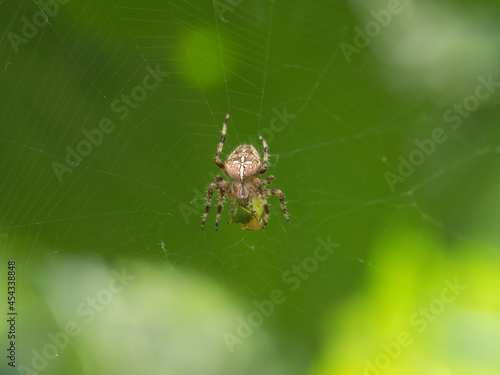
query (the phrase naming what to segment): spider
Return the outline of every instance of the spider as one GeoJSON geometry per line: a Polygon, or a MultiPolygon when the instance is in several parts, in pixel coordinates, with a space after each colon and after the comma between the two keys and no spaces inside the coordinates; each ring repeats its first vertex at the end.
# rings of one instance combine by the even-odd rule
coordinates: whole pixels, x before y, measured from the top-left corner
{"type": "Polygon", "coordinates": [[[226,136],[227,124],[231,112],[228,112],[224,120],[221,137],[214,160],[216,165],[229,177],[233,180],[232,183],[225,180],[220,175],[216,175],[215,182],[209,184],[205,210],[202,221],[201,227],[203,231],[207,216],[211,206],[212,196],[214,190],[218,190],[220,194],[219,197],[215,225],[215,229],[218,230],[218,225],[223,207],[224,199],[226,195],[233,200],[231,206],[231,218],[234,219],[235,213],[235,200],[242,207],[249,210],[253,218],[251,226],[243,226],[243,228],[256,230],[267,226],[269,213],[269,208],[267,202],[267,196],[278,196],[280,200],[281,209],[289,225],[289,217],[285,207],[285,200],[282,191],[277,189],[266,189],[267,184],[274,180],[274,176],[269,176],[262,180],[260,178],[266,171],[268,167],[268,146],[265,140],[259,134],[259,138],[263,145],[264,151],[264,156],[262,165],[259,154],[255,147],[249,144],[243,144],[238,146],[228,157],[224,165],[220,158],[226,136]],[[263,207],[263,211],[260,215],[256,215],[254,209],[254,200],[263,207]],[[254,224],[256,220],[260,225],[254,224]]]}

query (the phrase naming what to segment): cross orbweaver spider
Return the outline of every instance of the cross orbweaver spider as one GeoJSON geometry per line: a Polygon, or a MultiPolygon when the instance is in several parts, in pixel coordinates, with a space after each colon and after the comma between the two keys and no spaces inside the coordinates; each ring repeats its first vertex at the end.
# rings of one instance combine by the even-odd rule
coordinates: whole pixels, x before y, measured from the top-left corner
{"type": "Polygon", "coordinates": [[[215,226],[218,231],[218,225],[223,207],[224,201],[226,195],[233,200],[231,207],[231,218],[235,219],[235,199],[240,206],[251,213],[252,220],[244,224],[242,228],[256,230],[266,227],[268,222],[269,208],[267,202],[267,196],[276,196],[280,198],[281,209],[289,225],[289,217],[285,207],[285,200],[282,191],[277,189],[267,189],[266,185],[275,179],[272,175],[262,180],[260,178],[266,171],[268,167],[268,158],[269,150],[266,142],[259,134],[259,138],[263,145],[264,151],[264,156],[262,165],[259,154],[255,147],[249,144],[239,145],[228,157],[224,165],[220,158],[226,136],[227,124],[231,112],[227,112],[224,122],[221,137],[214,160],[216,164],[226,175],[232,179],[232,183],[225,180],[220,175],[216,175],[215,182],[209,185],[208,190],[205,210],[201,225],[202,231],[211,205],[213,190],[219,190],[219,196],[215,226]],[[260,213],[254,212],[254,204],[262,208],[260,213]]]}

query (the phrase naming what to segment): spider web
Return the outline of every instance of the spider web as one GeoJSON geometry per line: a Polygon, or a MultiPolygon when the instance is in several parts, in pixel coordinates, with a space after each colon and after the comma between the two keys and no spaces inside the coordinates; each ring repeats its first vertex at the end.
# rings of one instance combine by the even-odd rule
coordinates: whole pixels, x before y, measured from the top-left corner
{"type": "MultiPolygon", "coordinates": [[[[17,261],[19,322],[18,365],[40,368],[41,373],[287,373],[320,373],[329,356],[342,356],[342,351],[328,349],[346,334],[336,320],[352,301],[370,297],[369,279],[379,277],[389,284],[401,284],[427,302],[458,272],[449,257],[438,260],[429,283],[405,278],[373,250],[401,232],[410,231],[422,250],[433,237],[444,254],[473,251],[497,265],[499,246],[495,227],[498,180],[491,171],[498,165],[498,128],[493,124],[500,98],[495,85],[482,90],[477,107],[460,118],[460,127],[453,131],[442,115],[463,101],[491,76],[497,81],[498,52],[493,52],[491,38],[474,48],[475,58],[457,64],[464,47],[486,38],[481,28],[466,41],[448,28],[446,35],[427,46],[435,21],[424,19],[430,8],[406,2],[364,47],[354,27],[365,27],[388,3],[227,0],[213,2],[165,1],[61,1],[51,8],[39,0],[2,4],[4,23],[1,46],[2,195],[1,218],[2,276],[8,259],[17,261]],[[240,144],[251,143],[261,150],[257,135],[263,135],[270,147],[270,166],[267,173],[276,176],[271,186],[284,192],[292,224],[287,226],[276,197],[269,198],[271,213],[267,229],[256,232],[242,231],[237,224],[228,224],[230,202],[226,201],[218,233],[214,229],[216,196],[204,230],[199,230],[208,185],[220,171],[213,161],[226,111],[232,111],[222,158],[240,144]],[[283,300],[243,339],[228,350],[225,333],[237,335],[238,325],[277,291],[283,292],[283,300]],[[446,128],[446,141],[437,142],[412,165],[410,155],[439,128],[446,128]],[[310,260],[320,247],[329,253],[293,284],[290,271],[310,260]],[[86,321],[79,306],[94,295],[102,303],[86,321]],[[449,54],[440,55],[440,43],[455,41],[449,54]],[[123,280],[121,291],[114,293],[110,280],[123,280]],[[47,344],[56,343],[59,336],[57,355],[51,356],[47,344]],[[77,321],[78,333],[69,335],[68,323],[77,321]],[[417,20],[422,29],[412,30],[409,20],[417,20]],[[427,48],[421,56],[416,53],[422,42],[427,48]],[[408,177],[397,172],[406,165],[408,177]],[[107,294],[113,301],[102,302],[107,294]]],[[[465,321],[480,321],[492,342],[498,342],[499,328],[470,311],[465,321]]],[[[447,22],[460,14],[464,35],[470,26],[464,12],[450,8],[447,22]]],[[[345,371],[362,373],[364,356],[345,371]]],[[[407,317],[407,312],[395,311],[394,316],[407,317]]]]}

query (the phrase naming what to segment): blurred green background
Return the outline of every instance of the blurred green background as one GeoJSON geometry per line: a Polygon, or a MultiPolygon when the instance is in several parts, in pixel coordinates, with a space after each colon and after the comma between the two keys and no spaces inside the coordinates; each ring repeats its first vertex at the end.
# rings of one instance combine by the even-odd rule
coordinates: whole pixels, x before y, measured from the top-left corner
{"type": "Polygon", "coordinates": [[[0,260],[2,320],[0,335],[4,354],[8,347],[7,261],[16,261],[16,369],[3,356],[1,374],[437,374],[498,374],[500,370],[500,180],[498,176],[500,145],[498,122],[500,111],[500,7],[498,2],[334,1],[253,1],[249,0],[187,1],[24,1],[0,3],[2,23],[0,76],[1,156],[0,260]],[[269,227],[250,233],[231,223],[227,198],[218,233],[214,229],[217,193],[204,232],[200,228],[207,186],[220,171],[213,161],[226,111],[231,110],[223,158],[240,143],[252,143],[262,152],[257,135],[262,134],[269,144],[271,185],[284,191],[292,223],[287,226],[276,198],[271,198],[269,227]]]}

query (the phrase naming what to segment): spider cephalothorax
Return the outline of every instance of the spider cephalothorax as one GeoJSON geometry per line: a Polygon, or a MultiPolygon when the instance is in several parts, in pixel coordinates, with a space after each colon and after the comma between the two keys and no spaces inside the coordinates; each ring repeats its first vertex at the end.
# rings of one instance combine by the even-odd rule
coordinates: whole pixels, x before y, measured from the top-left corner
{"type": "MultiPolygon", "coordinates": [[[[274,177],[270,176],[263,180],[259,178],[266,172],[268,165],[268,148],[267,144],[263,138],[259,136],[264,148],[264,157],[262,163],[258,152],[255,147],[249,144],[244,144],[237,147],[229,156],[224,165],[220,159],[220,156],[226,136],[227,124],[230,114],[228,111],[224,122],[222,133],[218,148],[215,157],[215,162],[220,169],[233,180],[232,183],[226,181],[220,176],[216,176],[216,182],[211,184],[208,189],[206,206],[202,221],[202,229],[204,228],[204,224],[211,205],[213,190],[219,190],[220,194],[215,225],[217,231],[225,195],[233,200],[231,207],[231,216],[234,220],[235,211],[234,207],[234,199],[238,202],[239,206],[250,211],[253,218],[252,228],[263,228],[267,225],[269,210],[266,197],[271,195],[279,196],[282,211],[288,223],[289,221],[288,215],[285,208],[285,203],[283,194],[280,190],[274,189],[267,189],[266,185],[272,181],[274,177]],[[254,211],[254,201],[263,207],[263,211],[260,215],[256,215],[254,211]]],[[[244,228],[250,229],[249,225],[244,228]]]]}

